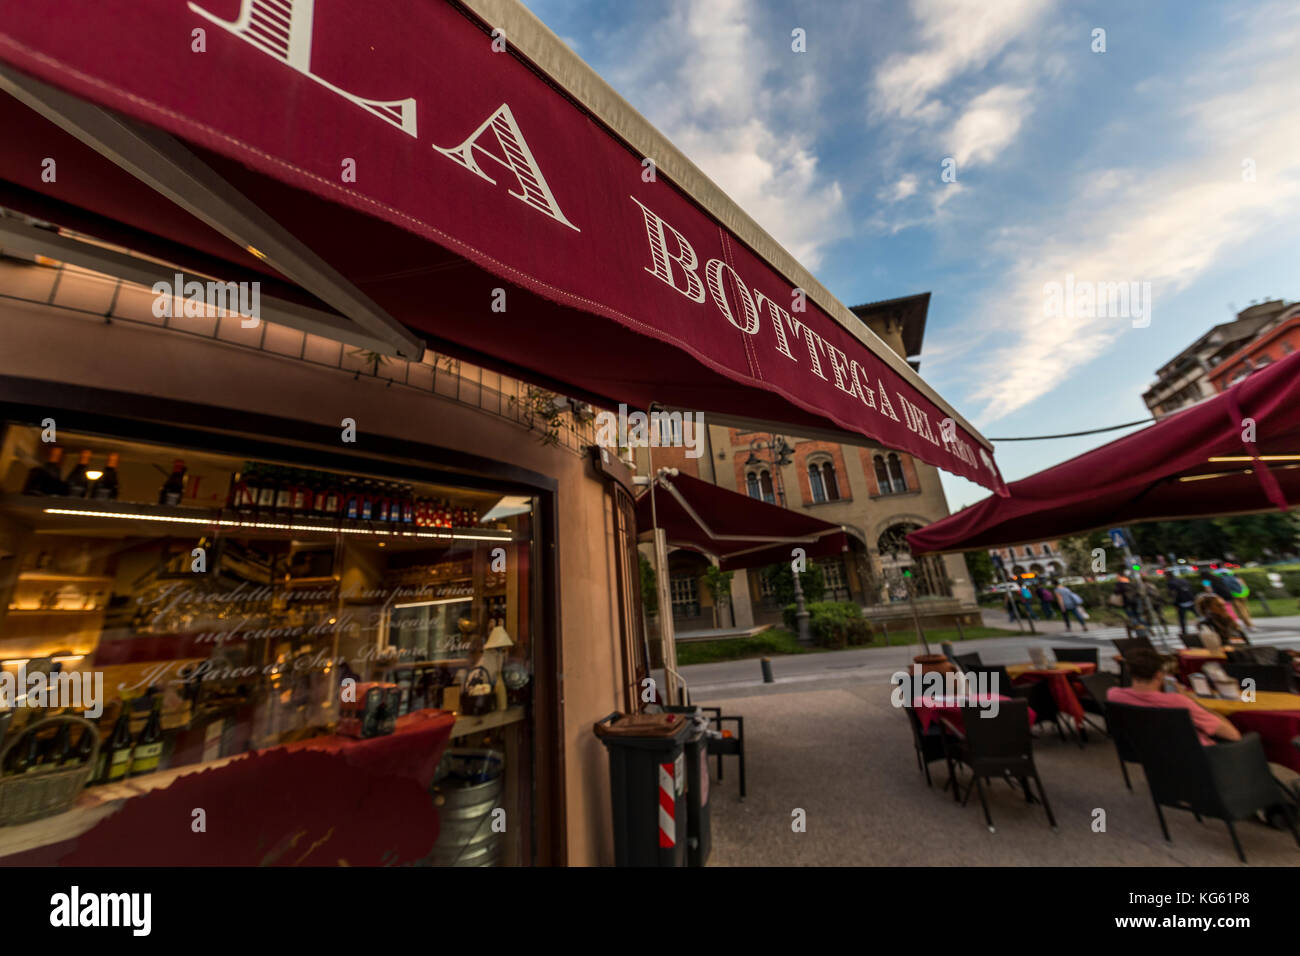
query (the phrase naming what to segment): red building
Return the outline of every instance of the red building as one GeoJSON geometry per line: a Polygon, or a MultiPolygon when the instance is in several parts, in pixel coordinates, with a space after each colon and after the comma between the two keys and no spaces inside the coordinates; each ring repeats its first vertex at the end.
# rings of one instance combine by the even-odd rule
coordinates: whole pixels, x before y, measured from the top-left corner
{"type": "Polygon", "coordinates": [[[1218,364],[1209,374],[1208,379],[1217,394],[1256,371],[1290,354],[1300,347],[1300,304],[1288,309],[1279,319],[1277,324],[1218,364]]]}

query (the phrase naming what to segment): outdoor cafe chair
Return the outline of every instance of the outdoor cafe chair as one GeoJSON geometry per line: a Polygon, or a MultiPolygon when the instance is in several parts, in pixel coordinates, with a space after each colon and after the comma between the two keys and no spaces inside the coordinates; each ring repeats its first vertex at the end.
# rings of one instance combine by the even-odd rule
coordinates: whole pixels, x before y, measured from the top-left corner
{"type": "Polygon", "coordinates": [[[1290,668],[1280,665],[1268,665],[1230,662],[1224,665],[1225,672],[1235,680],[1240,682],[1250,678],[1254,681],[1256,691],[1265,692],[1294,693],[1290,668]]]}
{"type": "Polygon", "coordinates": [[[1110,723],[1109,716],[1109,704],[1107,694],[1110,688],[1119,685],[1119,679],[1113,674],[1097,673],[1079,679],[1087,691],[1087,699],[1080,699],[1085,710],[1100,715],[1103,719],[1105,732],[1112,740],[1116,749],[1123,778],[1127,788],[1133,790],[1126,764],[1141,762],[1131,742],[1110,723]]]}
{"type": "MultiPolygon", "coordinates": [[[[953,784],[955,776],[950,752],[954,742],[942,721],[937,719],[932,722],[927,730],[922,728],[921,722],[911,701],[907,701],[903,707],[910,724],[919,768],[924,774],[928,787],[934,786],[928,764],[941,760],[945,760],[949,774],[949,784],[953,784]]],[[[957,789],[954,784],[954,796],[957,789]]]]}
{"type": "Polygon", "coordinates": [[[1190,810],[1199,819],[1203,816],[1224,819],[1240,861],[1247,862],[1233,822],[1254,817],[1257,812],[1287,808],[1279,815],[1300,847],[1300,834],[1294,821],[1294,797],[1269,773],[1267,760],[1259,734],[1249,732],[1238,741],[1202,746],[1188,711],[1162,707],[1154,708],[1112,703],[1107,712],[1109,725],[1131,741],[1141,761],[1165,840],[1172,844],[1162,807],[1190,810]]]}
{"type": "Polygon", "coordinates": [[[1080,663],[1090,663],[1099,666],[1099,654],[1097,648],[1052,647],[1051,651],[1058,662],[1080,663]]]}
{"type": "Polygon", "coordinates": [[[952,657],[953,662],[960,670],[965,671],[977,670],[983,667],[979,652],[973,652],[968,654],[956,655],[952,657]]]}
{"type": "Polygon", "coordinates": [[[1204,649],[1204,643],[1200,635],[1200,626],[1209,627],[1208,623],[1197,620],[1192,628],[1181,635],[1182,641],[1186,649],[1204,649]]]}
{"type": "Polygon", "coordinates": [[[1149,636],[1141,635],[1140,636],[1128,638],[1117,638],[1112,641],[1118,653],[1123,657],[1131,650],[1141,647],[1154,650],[1154,646],[1149,636]]]}
{"type": "Polygon", "coordinates": [[[972,788],[978,791],[989,831],[996,832],[990,811],[983,781],[998,777],[1019,780],[1028,804],[1035,800],[1029,785],[1030,778],[1037,784],[1038,798],[1043,805],[1053,830],[1058,828],[1033,758],[1027,701],[1022,699],[1001,702],[997,715],[990,718],[979,705],[963,706],[964,737],[958,742],[954,752],[955,759],[971,769],[972,779],[967,788],[963,805],[968,801],[972,788]]]}
{"type": "Polygon", "coordinates": [[[1065,728],[1061,720],[1060,712],[1048,682],[1043,680],[1028,684],[1014,685],[1005,667],[1000,665],[987,665],[970,671],[970,673],[988,675],[988,685],[997,687],[999,692],[1011,697],[1026,700],[1035,713],[1036,722],[1041,724],[1046,721],[1051,721],[1055,724],[1061,739],[1066,740],[1065,728]]]}

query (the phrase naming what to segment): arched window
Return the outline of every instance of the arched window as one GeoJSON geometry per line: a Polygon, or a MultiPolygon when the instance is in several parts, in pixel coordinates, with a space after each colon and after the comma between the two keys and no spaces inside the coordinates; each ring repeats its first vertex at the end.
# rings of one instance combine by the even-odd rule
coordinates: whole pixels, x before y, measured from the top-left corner
{"type": "Polygon", "coordinates": [[[874,455],[874,470],[881,495],[896,494],[908,491],[906,478],[898,454],[890,452],[887,456],[874,455]]]}
{"type": "Polygon", "coordinates": [[[838,481],[833,462],[827,460],[822,463],[823,482],[825,487],[828,500],[837,500],[841,497],[838,487],[838,481]]]}
{"type": "Polygon", "coordinates": [[[901,461],[898,455],[894,453],[890,453],[888,457],[888,469],[890,477],[892,480],[894,493],[902,493],[908,490],[905,476],[901,465],[901,461]]]}
{"type": "Polygon", "coordinates": [[[892,494],[892,488],[885,460],[882,455],[875,455],[873,460],[874,462],[874,470],[879,494],[884,495],[892,494]]]}
{"type": "Polygon", "coordinates": [[[909,593],[915,598],[938,597],[951,597],[951,589],[940,558],[934,555],[927,555],[917,558],[912,556],[906,534],[919,529],[919,525],[911,523],[900,523],[887,528],[876,541],[882,571],[888,591],[888,600],[894,601],[907,600],[909,593]]]}
{"type": "Polygon", "coordinates": [[[808,467],[808,473],[812,499],[814,503],[820,503],[827,500],[826,490],[824,486],[820,464],[814,463],[810,463],[808,467]]]}
{"type": "Polygon", "coordinates": [[[772,503],[776,503],[771,475],[768,469],[764,468],[748,472],[746,478],[746,490],[749,497],[772,503]]]}

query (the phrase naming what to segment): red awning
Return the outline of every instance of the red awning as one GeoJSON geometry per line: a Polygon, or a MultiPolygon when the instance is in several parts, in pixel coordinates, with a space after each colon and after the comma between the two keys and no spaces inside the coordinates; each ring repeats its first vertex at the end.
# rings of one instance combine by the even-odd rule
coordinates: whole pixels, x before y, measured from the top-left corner
{"type": "Polygon", "coordinates": [[[664,530],[668,544],[692,549],[716,556],[723,571],[759,567],[792,560],[792,548],[802,548],[807,557],[834,557],[849,549],[848,539],[842,527],[795,511],[749,497],[685,474],[662,475],[656,480],[653,507],[649,488],[636,499],[637,528],[644,533],[656,525],[664,530]]]}
{"type": "Polygon", "coordinates": [[[647,177],[643,158],[580,104],[594,73],[562,86],[507,42],[498,53],[487,25],[463,6],[442,0],[317,4],[306,0],[53,0],[36,4],[5,3],[0,23],[0,87],[23,99],[0,97],[0,205],[221,278],[281,280],[279,295],[340,314],[372,331],[387,317],[426,335],[429,346],[602,404],[665,405],[738,420],[780,423],[801,434],[871,439],[994,489],[1002,488],[988,444],[883,343],[822,291],[810,293],[774,267],[776,243],[761,257],[667,176],[647,177]],[[261,215],[311,254],[303,259],[268,252],[242,227],[261,215]],[[243,210],[225,221],[183,201],[197,183],[221,208],[243,210]],[[302,278],[323,270],[342,280],[322,286],[302,278]]]}
{"type": "Polygon", "coordinates": [[[991,497],[908,535],[913,553],[958,551],[1048,540],[1064,535],[1133,522],[1285,509],[1288,502],[1300,501],[1300,355],[1299,351],[1254,374],[1221,394],[1162,419],[1149,427],[1009,485],[1010,498],[991,497]]]}

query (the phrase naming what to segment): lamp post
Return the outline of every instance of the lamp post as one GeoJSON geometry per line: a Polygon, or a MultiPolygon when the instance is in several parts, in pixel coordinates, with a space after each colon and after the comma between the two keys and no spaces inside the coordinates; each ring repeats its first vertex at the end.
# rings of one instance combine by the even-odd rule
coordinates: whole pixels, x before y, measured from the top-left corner
{"type": "MultiPolygon", "coordinates": [[[[750,443],[750,453],[744,464],[748,467],[769,464],[773,479],[773,488],[780,507],[786,507],[786,502],[781,468],[791,463],[793,448],[781,435],[769,435],[769,442],[756,439],[750,443]],[[771,458],[760,457],[760,452],[770,452],[771,458]]],[[[793,562],[791,566],[796,607],[796,619],[797,639],[801,645],[812,646],[812,641],[809,624],[810,614],[807,608],[799,571],[793,562]]],[[[759,490],[761,496],[762,488],[760,478],[759,490]]]]}

